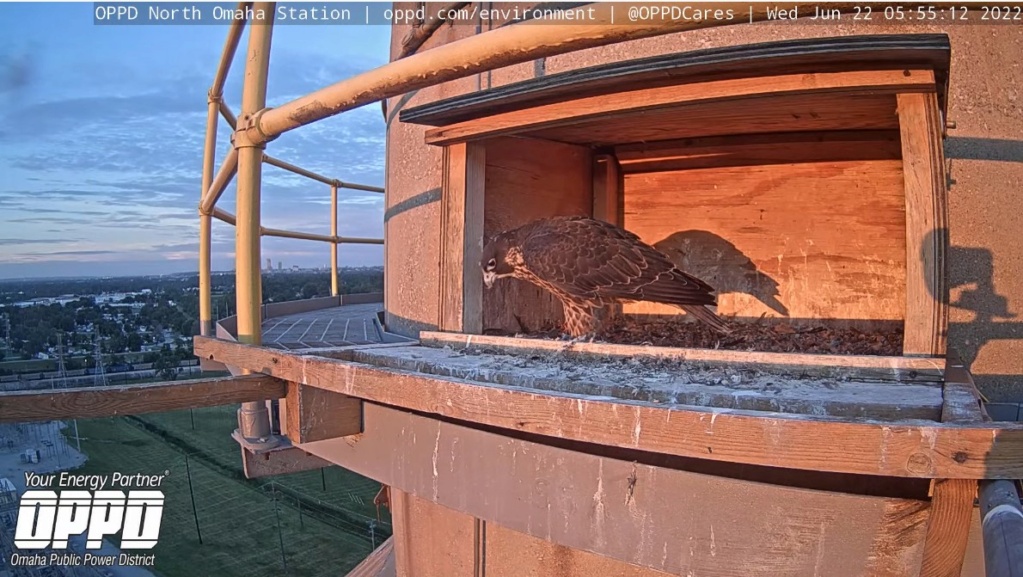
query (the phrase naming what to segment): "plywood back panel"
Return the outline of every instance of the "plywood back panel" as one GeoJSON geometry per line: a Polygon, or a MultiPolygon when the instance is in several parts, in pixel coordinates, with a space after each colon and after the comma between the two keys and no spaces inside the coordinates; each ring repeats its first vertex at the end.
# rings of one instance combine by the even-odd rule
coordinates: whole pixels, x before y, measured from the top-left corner
{"type": "MultiPolygon", "coordinates": [[[[678,266],[718,288],[720,313],[742,317],[776,316],[797,319],[838,319],[850,321],[898,320],[905,318],[906,239],[902,163],[897,159],[865,160],[861,159],[709,168],[630,174],[625,176],[624,226],[667,254],[678,266]]],[[[682,314],[674,307],[644,303],[626,305],[624,312],[638,314],[682,314]]]]}
{"type": "MultiPolygon", "coordinates": [[[[538,218],[563,215],[592,215],[592,152],[585,147],[532,139],[511,137],[486,140],[486,178],[484,210],[484,239],[538,218]]],[[[510,279],[495,284],[483,293],[483,332],[498,330],[517,332],[536,329],[551,321],[562,322],[562,306],[550,293],[525,282],[510,279]]],[[[466,264],[478,269],[478,262],[466,264]]]]}

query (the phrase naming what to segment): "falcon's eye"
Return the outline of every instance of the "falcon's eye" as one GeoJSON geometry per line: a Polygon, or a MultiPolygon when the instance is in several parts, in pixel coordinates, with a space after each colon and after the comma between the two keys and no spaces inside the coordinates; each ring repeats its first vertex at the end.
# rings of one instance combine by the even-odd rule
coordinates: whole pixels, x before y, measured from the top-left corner
{"type": "Polygon", "coordinates": [[[492,258],[487,262],[486,269],[488,271],[494,270],[496,267],[496,259],[492,258]]]}

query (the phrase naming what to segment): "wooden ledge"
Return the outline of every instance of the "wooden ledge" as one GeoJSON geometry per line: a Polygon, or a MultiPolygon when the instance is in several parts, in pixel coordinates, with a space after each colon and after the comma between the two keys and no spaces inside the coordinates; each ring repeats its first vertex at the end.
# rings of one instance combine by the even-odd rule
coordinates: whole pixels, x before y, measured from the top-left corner
{"type": "Polygon", "coordinates": [[[60,390],[30,391],[17,391],[0,393],[0,422],[18,422],[41,421],[69,418],[86,418],[144,414],[191,408],[208,407],[283,398],[286,394],[286,382],[266,375],[250,375],[236,377],[117,386],[72,388],[60,390]]]}
{"type": "Polygon", "coordinates": [[[925,422],[851,422],[838,418],[678,406],[670,409],[623,401],[612,402],[580,395],[554,394],[379,367],[352,362],[307,356],[196,336],[195,354],[280,378],[362,399],[470,423],[591,443],[694,458],[796,469],[915,478],[1009,479],[1023,478],[1023,423],[952,424],[925,422]]]}
{"type": "Polygon", "coordinates": [[[947,362],[942,358],[782,353],[682,348],[602,343],[568,343],[552,340],[428,331],[422,331],[419,342],[428,347],[451,347],[458,350],[471,349],[488,349],[507,354],[527,355],[541,353],[559,353],[568,358],[577,357],[634,357],[677,360],[712,366],[727,366],[746,369],[758,369],[787,374],[820,376],[827,377],[837,374],[849,378],[920,382],[942,382],[947,362]]]}

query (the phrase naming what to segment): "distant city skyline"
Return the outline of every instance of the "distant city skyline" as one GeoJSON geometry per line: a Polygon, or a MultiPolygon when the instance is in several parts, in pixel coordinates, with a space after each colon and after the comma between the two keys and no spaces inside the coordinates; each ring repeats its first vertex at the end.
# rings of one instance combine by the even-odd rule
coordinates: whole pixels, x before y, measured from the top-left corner
{"type": "MultiPolygon", "coordinates": [[[[0,3],[0,15],[6,30],[0,41],[0,186],[0,279],[44,277],[131,276],[197,271],[199,194],[207,95],[227,32],[227,25],[94,26],[91,3],[77,3],[0,3]]],[[[387,62],[391,28],[385,26],[276,26],[273,36],[267,106],[274,106],[387,62]]],[[[283,135],[268,146],[268,153],[311,170],[346,181],[382,186],[384,179],[384,122],[378,106],[367,106],[283,135]]],[[[264,226],[329,235],[329,187],[265,165],[262,202],[264,226]]],[[[356,237],[383,237],[383,195],[342,189],[339,198],[339,235],[356,237]]],[[[329,266],[329,244],[264,237],[262,258],[306,268],[329,266]]],[[[215,220],[213,242],[213,269],[223,271],[234,269],[234,228],[215,220]]],[[[340,246],[341,266],[372,266],[383,264],[382,246],[340,246]]],[[[242,40],[225,89],[225,101],[238,112],[247,34],[242,40]]],[[[229,129],[222,121],[218,131],[217,165],[230,148],[229,129]]],[[[231,184],[218,206],[234,213],[235,186],[231,184]]]]}

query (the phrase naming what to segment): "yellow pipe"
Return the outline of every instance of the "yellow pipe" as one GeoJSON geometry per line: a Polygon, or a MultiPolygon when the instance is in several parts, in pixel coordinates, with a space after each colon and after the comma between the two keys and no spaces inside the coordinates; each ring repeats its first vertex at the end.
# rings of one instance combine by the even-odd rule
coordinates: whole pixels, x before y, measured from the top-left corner
{"type": "MultiPolygon", "coordinates": [[[[224,105],[222,99],[223,87],[245,25],[245,17],[232,21],[215,76],[208,97],[208,112],[203,162],[202,188],[200,194],[200,239],[199,262],[199,298],[200,334],[204,336],[213,336],[211,289],[211,236],[212,220],[210,212],[231,177],[226,174],[218,173],[217,178],[223,176],[223,180],[218,185],[218,192],[211,196],[210,190],[214,182],[214,171],[218,113],[224,105]]],[[[250,2],[239,2],[237,13],[244,14],[250,2]]],[[[236,155],[230,153],[228,159],[236,160],[236,155]]]]}
{"type": "Polygon", "coordinates": [[[265,227],[261,227],[261,235],[268,236],[293,239],[315,241],[331,243],[335,243],[335,237],[311,233],[297,232],[271,228],[265,227]]]}
{"type": "Polygon", "coordinates": [[[271,156],[264,153],[263,158],[264,162],[293,173],[299,175],[333,186],[378,193],[384,193],[384,188],[344,182],[336,179],[332,179],[271,156]]]}
{"type": "MultiPolygon", "coordinates": [[[[323,235],[285,230],[266,227],[261,227],[260,232],[261,236],[267,236],[341,244],[357,244],[380,245],[384,245],[384,239],[357,237],[345,237],[330,235],[323,235]]],[[[235,216],[229,212],[219,208],[214,208],[212,212],[212,217],[231,225],[236,225],[237,221],[235,216]]]]}
{"type": "Polygon", "coordinates": [[[234,130],[237,128],[237,119],[232,111],[231,111],[229,106],[221,100],[219,104],[220,113],[231,128],[234,130]]]}
{"type": "Polygon", "coordinates": [[[224,210],[215,207],[212,211],[212,216],[215,218],[233,226],[237,225],[236,224],[236,217],[232,214],[224,210]]]}
{"type": "MultiPolygon", "coordinates": [[[[260,231],[261,175],[263,144],[251,141],[237,133],[234,146],[237,151],[236,250],[236,306],[238,322],[238,341],[249,344],[261,344],[261,300],[260,231]]],[[[241,114],[243,118],[250,117],[265,107],[274,7],[274,3],[256,3],[254,12],[264,11],[269,20],[264,23],[253,23],[249,28],[249,42],[243,86],[241,114]]]]}
{"type": "MultiPolygon", "coordinates": [[[[200,211],[200,236],[198,281],[199,279],[199,307],[200,335],[213,336],[212,313],[211,280],[211,231],[212,225],[210,213],[200,211]]],[[[200,203],[212,184],[215,159],[215,147],[216,143],[218,106],[216,100],[211,97],[208,101],[208,112],[204,148],[202,180],[201,184],[200,203]]]]}
{"type": "MultiPolygon", "coordinates": [[[[338,296],[339,292],[338,250],[337,242],[331,242],[330,248],[331,260],[331,296],[338,296]]],[[[338,188],[336,184],[331,184],[331,236],[337,240],[338,232],[338,188]]]]}
{"type": "MultiPolygon", "coordinates": [[[[331,235],[324,235],[271,228],[265,227],[261,227],[261,236],[268,236],[301,240],[305,240],[337,244],[368,244],[383,245],[383,239],[364,238],[352,237],[342,237],[331,235]]],[[[225,213],[229,217],[230,213],[225,213]]]]}
{"type": "Polygon", "coordinates": [[[380,245],[384,245],[384,239],[363,238],[355,237],[337,237],[335,241],[339,244],[359,244],[380,245]]]}
{"type": "MultiPolygon", "coordinates": [[[[298,127],[354,108],[430,86],[511,65],[578,50],[671,33],[765,20],[775,5],[753,3],[741,19],[725,21],[713,19],[691,20],[675,20],[653,19],[641,22],[630,22],[626,17],[627,8],[615,3],[593,3],[586,8],[592,8],[594,17],[583,24],[539,24],[527,22],[510,25],[440,46],[403,58],[329,86],[265,112],[250,125],[243,125],[253,141],[264,141],[298,127]]],[[[838,2],[830,6],[842,9],[853,9],[854,3],[838,2]]],[[[810,2],[792,2],[779,5],[809,7],[816,4],[810,2]]]]}
{"type": "Polygon", "coordinates": [[[333,182],[340,188],[352,189],[383,194],[385,192],[384,188],[367,185],[348,183],[336,180],[333,182]]]}
{"type": "Polygon", "coordinates": [[[269,164],[296,174],[302,176],[330,185],[334,184],[334,180],[327,177],[302,168],[287,162],[264,154],[263,161],[269,164]]]}
{"type": "Polygon", "coordinates": [[[246,8],[250,6],[252,2],[239,2],[236,9],[235,14],[239,14],[243,17],[234,19],[231,23],[211,90],[211,94],[218,97],[222,95],[223,87],[230,69],[231,63],[236,53],[246,22],[246,8]]]}
{"type": "Polygon", "coordinates": [[[200,203],[200,214],[206,214],[210,213],[226,189],[228,185],[237,172],[238,166],[238,153],[237,149],[232,149],[225,158],[223,163],[207,190],[200,203]]]}
{"type": "MultiPolygon", "coordinates": [[[[241,133],[235,133],[234,145],[237,152],[236,280],[237,340],[244,344],[261,345],[262,298],[261,293],[260,240],[261,228],[260,224],[261,178],[263,143],[250,140],[241,133]]],[[[243,85],[241,119],[249,118],[265,107],[267,82],[274,11],[274,3],[255,3],[253,13],[264,13],[269,18],[264,22],[254,22],[249,28],[248,50],[243,85]]],[[[269,413],[265,404],[256,402],[242,404],[238,412],[239,432],[246,440],[269,439],[271,432],[269,413]]]]}

